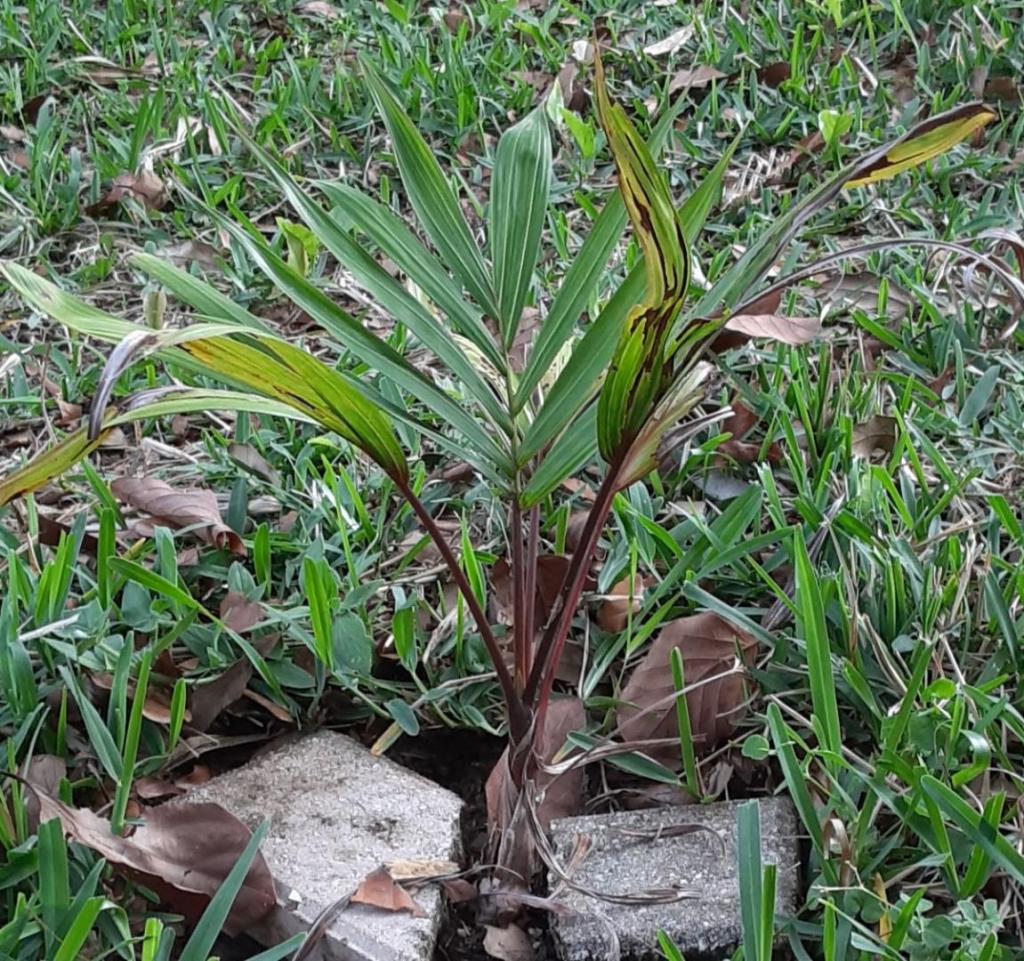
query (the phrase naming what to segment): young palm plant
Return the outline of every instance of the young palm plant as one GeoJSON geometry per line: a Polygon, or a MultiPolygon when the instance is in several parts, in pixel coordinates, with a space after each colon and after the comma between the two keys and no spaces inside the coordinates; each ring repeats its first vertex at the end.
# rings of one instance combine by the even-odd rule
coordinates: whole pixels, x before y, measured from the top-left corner
{"type": "MultiPolygon", "coordinates": [[[[0,270],[29,304],[77,333],[115,344],[101,380],[88,425],[0,482],[0,504],[36,488],[89,454],[112,428],[133,420],[215,408],[294,418],[337,433],[379,464],[435,543],[470,611],[491,660],[506,705],[509,748],[492,780],[497,797],[497,861],[528,883],[538,831],[538,800],[551,783],[550,747],[561,748],[565,731],[584,723],[579,701],[553,723],[552,691],[556,672],[614,496],[652,471],[666,435],[700,404],[710,367],[705,358],[726,326],[757,309],[752,293],[802,225],[845,188],[884,179],[947,150],[995,117],[981,104],[964,106],[927,120],[890,144],[864,156],[780,216],[707,290],[693,290],[689,250],[719,197],[732,147],[678,210],[655,159],[677,113],[667,110],[646,144],[620,106],[610,101],[599,56],[594,77],[597,112],[618,172],[618,183],[547,306],[523,364],[513,360],[527,302],[540,300],[533,281],[546,222],[553,154],[545,111],[538,107],[503,136],[497,148],[487,215],[487,245],[481,249],[432,151],[371,63],[362,64],[367,85],[388,130],[403,185],[430,247],[387,207],[346,183],[316,182],[326,208],[273,157],[238,130],[304,223],[368,294],[444,366],[462,390],[459,395],[445,391],[387,342],[374,335],[267,245],[255,230],[210,208],[209,214],[282,292],[376,376],[358,376],[322,362],[203,281],[152,256],[138,255],[133,262],[203,318],[182,329],[154,330],[125,322],[83,304],[36,274],[9,262],[0,270]],[[422,433],[428,443],[469,462],[507,505],[513,618],[511,663],[507,662],[478,592],[415,488],[396,428],[401,421],[422,433]],[[604,464],[603,478],[546,623],[535,623],[541,502],[562,482],[597,456],[604,464]],[[151,352],[180,369],[226,384],[225,389],[181,385],[155,390],[108,407],[116,378],[131,361],[151,352]],[[587,325],[579,322],[586,309],[606,296],[606,267],[629,218],[642,258],[587,325]],[[424,295],[417,298],[366,251],[369,244],[394,263],[424,295]],[[412,407],[396,401],[395,386],[412,407]]],[[[1024,287],[1001,263],[954,242],[920,241],[981,262],[1024,302],[1024,287]]],[[[802,271],[767,288],[773,293],[807,275],[802,271]]],[[[683,430],[698,431],[708,418],[691,417],[683,430]]],[[[827,259],[863,255],[868,244],[827,259]]]]}

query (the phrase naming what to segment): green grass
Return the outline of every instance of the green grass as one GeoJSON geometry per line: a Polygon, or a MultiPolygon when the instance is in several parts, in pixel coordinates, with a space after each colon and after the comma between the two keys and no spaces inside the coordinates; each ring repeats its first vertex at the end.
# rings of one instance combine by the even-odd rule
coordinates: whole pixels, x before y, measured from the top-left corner
{"type": "MultiPolygon", "coordinates": [[[[805,285],[781,309],[795,315],[823,315],[826,334],[807,348],[748,348],[727,357],[713,399],[739,399],[757,415],[758,463],[722,466],[711,435],[685,449],[682,464],[617,497],[597,591],[605,592],[635,567],[649,583],[625,634],[607,635],[590,624],[581,688],[598,725],[641,648],[662,619],[710,609],[759,639],[758,693],[737,736],[710,756],[688,782],[721,784],[731,764],[730,795],[790,794],[805,822],[807,904],[778,928],[793,958],[1012,958],[1024,947],[1019,919],[1024,865],[1019,855],[1016,799],[1021,790],[1024,409],[1020,335],[998,339],[1006,309],[991,299],[982,274],[943,269],[942,259],[923,249],[872,254],[835,282],[805,285]],[[882,448],[862,456],[865,432],[872,423],[882,448]],[[854,294],[851,270],[872,294],[854,294]],[[795,577],[795,601],[779,585],[795,577]]],[[[27,134],[0,143],[0,254],[50,275],[94,305],[139,320],[153,288],[127,257],[144,250],[159,256],[198,254],[209,279],[247,308],[319,351],[324,340],[285,310],[235,241],[227,242],[195,198],[204,196],[231,215],[245,215],[285,256],[294,219],[263,169],[216,120],[227,97],[247,118],[256,142],[279,155],[299,179],[338,178],[373,192],[403,218],[410,214],[388,141],[355,72],[358,53],[374,59],[442,161],[457,173],[471,208],[487,194],[496,136],[522,116],[571,55],[599,27],[619,99],[644,128],[663,111],[668,80],[679,70],[707,63],[734,77],[693,92],[666,149],[675,196],[682,198],[703,178],[739,133],[722,208],[712,212],[697,263],[712,278],[802,192],[919,114],[973,99],[971,84],[986,69],[989,77],[1019,77],[1024,68],[1020,8],[1008,1],[979,8],[948,2],[844,4],[837,29],[830,5],[753,3],[742,19],[719,4],[553,6],[547,13],[509,3],[476,3],[454,30],[425,4],[336,4],[334,18],[272,4],[0,3],[0,119],[27,134]],[[93,217],[88,211],[121,173],[149,166],[170,190],[162,210],[131,203],[93,217]],[[785,157],[827,110],[849,119],[849,133],[787,166],[785,157]],[[678,53],[652,59],[642,49],[691,23],[695,29],[678,53]],[[780,86],[758,78],[759,67],[786,63],[780,86]]],[[[440,564],[387,480],[335,435],[315,436],[301,424],[216,414],[126,432],[51,493],[9,508],[0,529],[0,730],[14,771],[32,751],[66,756],[74,765],[67,789],[80,804],[104,788],[118,817],[126,813],[132,778],[184,771],[182,691],[198,692],[243,660],[254,668],[249,687],[277,712],[246,702],[214,730],[226,735],[276,730],[326,714],[387,744],[432,724],[497,731],[501,705],[484,652],[461,605],[439,580],[440,564]],[[123,509],[107,485],[115,474],[153,472],[175,487],[216,490],[227,524],[243,534],[245,558],[160,528],[141,540],[120,532],[123,509]],[[226,591],[260,603],[263,621],[237,631],[220,615],[226,591]],[[135,686],[161,691],[171,719],[160,724],[135,707],[135,686]],[[109,675],[109,697],[95,697],[94,675],[109,675]]],[[[955,241],[995,229],[1019,231],[1024,211],[1018,168],[1023,145],[1020,104],[1004,102],[980,149],[960,150],[872,191],[853,190],[802,233],[783,270],[819,255],[892,232],[955,241]]],[[[141,931],[112,903],[63,891],[105,891],[106,875],[83,849],[0,810],[0,946],[14,958],[56,957],[73,932],[84,931],[92,949],[141,957],[141,931]]],[[[13,295],[0,290],[0,471],[66,427],[59,404],[89,400],[105,355],[95,346],[44,327],[13,295]]],[[[578,247],[611,185],[609,162],[589,108],[580,117],[553,112],[558,149],[547,235],[558,256],[541,265],[549,285],[578,247]]],[[[448,457],[410,433],[401,440],[415,455],[414,486],[471,557],[471,579],[485,589],[485,574],[504,549],[504,519],[484,481],[445,479],[448,457]]],[[[322,251],[314,251],[310,276],[403,354],[420,348],[405,328],[392,326],[322,251]]],[[[580,495],[561,490],[545,500],[541,535],[561,545],[580,495]]],[[[767,952],[758,862],[746,907],[757,931],[747,931],[753,953],[767,952]]],[[[121,392],[165,383],[166,371],[154,361],[122,380],[121,392]]],[[[165,318],[177,324],[186,315],[172,299],[165,318]]],[[[619,274],[637,253],[627,248],[613,269],[619,274]]]]}

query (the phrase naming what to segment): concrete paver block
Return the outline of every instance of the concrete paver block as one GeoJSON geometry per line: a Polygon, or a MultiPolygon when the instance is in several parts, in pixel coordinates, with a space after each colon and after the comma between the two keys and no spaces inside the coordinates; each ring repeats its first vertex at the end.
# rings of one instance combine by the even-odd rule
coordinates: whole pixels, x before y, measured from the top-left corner
{"type": "MultiPolygon", "coordinates": [[[[656,940],[659,928],[669,933],[688,961],[717,961],[729,957],[742,938],[736,842],[738,802],[724,802],[562,819],[553,823],[552,832],[560,862],[564,865],[579,834],[589,836],[591,848],[572,878],[583,887],[609,894],[634,894],[655,888],[684,887],[693,889],[696,897],[672,903],[636,906],[610,903],[569,889],[562,897],[573,913],[552,916],[552,928],[559,957],[566,961],[604,961],[617,940],[622,959],[661,959],[656,940]],[[683,833],[671,831],[679,825],[700,825],[700,829],[683,833]]],[[[776,914],[790,914],[796,910],[798,897],[799,827],[796,813],[788,798],[771,798],[759,802],[763,862],[777,864],[776,914]]]]}
{"type": "MultiPolygon", "coordinates": [[[[261,850],[278,885],[278,908],[248,934],[268,947],[309,928],[323,909],[354,890],[367,875],[383,863],[399,860],[459,860],[461,798],[444,788],[384,758],[375,757],[356,741],[334,732],[322,731],[285,742],[240,768],[223,774],[193,790],[179,803],[218,802],[253,829],[266,817],[272,823],[261,850]]],[[[430,961],[443,911],[438,885],[428,885],[411,893],[426,915],[422,918],[353,904],[336,916],[313,958],[319,961],[430,961]]]]}

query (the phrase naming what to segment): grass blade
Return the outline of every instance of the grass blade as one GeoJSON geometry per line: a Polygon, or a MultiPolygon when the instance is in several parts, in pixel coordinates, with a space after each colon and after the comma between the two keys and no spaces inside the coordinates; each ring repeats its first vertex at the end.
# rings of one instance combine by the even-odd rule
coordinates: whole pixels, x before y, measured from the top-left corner
{"type": "Polygon", "coordinates": [[[824,742],[821,746],[826,753],[824,760],[827,768],[834,774],[840,764],[842,737],[832,666],[831,651],[819,583],[807,550],[802,531],[798,531],[794,537],[794,558],[797,610],[796,625],[797,636],[806,644],[808,671],[814,714],[820,724],[824,742]]]}
{"type": "Polygon", "coordinates": [[[255,831],[242,854],[210,902],[181,953],[178,961],[207,961],[211,949],[222,928],[249,869],[269,828],[269,821],[264,821],[255,831]]]}

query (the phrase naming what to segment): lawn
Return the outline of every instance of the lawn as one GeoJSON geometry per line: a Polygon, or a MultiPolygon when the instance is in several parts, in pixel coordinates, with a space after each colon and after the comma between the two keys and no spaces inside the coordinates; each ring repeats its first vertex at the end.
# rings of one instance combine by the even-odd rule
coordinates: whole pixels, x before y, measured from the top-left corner
{"type": "MultiPolygon", "coordinates": [[[[791,796],[803,824],[802,910],[774,919],[778,958],[993,961],[1024,956],[1024,726],[1017,681],[1024,656],[1024,366],[1021,355],[1024,8],[1010,0],[972,6],[947,0],[589,3],[308,0],[298,3],[0,1],[0,713],[7,777],[0,806],[0,958],[207,959],[230,906],[215,897],[200,924],[144,872],[129,883],[92,831],[67,831],[96,811],[120,834],[163,800],[233,765],[282,733],[328,724],[397,759],[446,728],[473,746],[525,743],[532,714],[506,708],[550,643],[557,698],[539,754],[592,750],[572,804],[791,796]],[[598,104],[595,59],[603,63],[612,100],[657,154],[674,206],[707,220],[689,241],[689,267],[660,265],[688,306],[737,307],[712,296],[820,186],[929,117],[981,100],[990,111],[893,177],[840,190],[747,280],[745,325],[715,329],[700,392],[627,484],[609,486],[635,409],[596,391],[629,309],[642,301],[662,235],[646,246],[641,222],[614,233],[586,279],[578,267],[628,176],[598,104]],[[231,363],[231,386],[264,377],[263,400],[229,402],[209,374],[214,339],[182,341],[181,326],[232,321],[277,337],[275,368],[256,350],[231,363]],[[90,419],[104,430],[90,454],[25,484],[16,470],[90,419]],[[498,142],[518,122],[552,167],[511,182],[498,142]],[[125,328],[108,317],[141,325],[155,348],[106,365],[125,328]],[[147,393],[154,417],[103,423],[103,396],[125,412],[133,397],[147,393]],[[534,237],[540,252],[522,270],[502,225],[534,237]],[[272,417],[298,395],[302,417],[272,417]],[[607,319],[606,349],[585,334],[607,319]],[[349,414],[318,407],[329,389],[349,414]],[[504,429],[516,471],[502,474],[504,429]],[[500,404],[505,388],[521,402],[510,417],[500,404]],[[806,267],[802,280],[754,296],[806,267]],[[524,550],[536,573],[516,574],[524,550]]],[[[531,843],[484,852],[527,874],[540,864],[531,843]]],[[[767,961],[772,945],[748,926],[740,956],[767,961]]],[[[490,812],[522,841],[525,823],[490,812]]]]}

